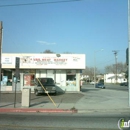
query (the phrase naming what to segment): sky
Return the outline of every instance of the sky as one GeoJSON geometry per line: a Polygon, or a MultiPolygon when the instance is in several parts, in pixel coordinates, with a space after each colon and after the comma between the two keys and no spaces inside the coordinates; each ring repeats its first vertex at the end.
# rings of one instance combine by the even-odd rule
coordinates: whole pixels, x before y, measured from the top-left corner
{"type": "Polygon", "coordinates": [[[40,53],[46,50],[50,50],[56,53],[60,53],[69,52],[76,54],[86,54],[86,66],[91,67],[95,66],[100,72],[104,72],[107,65],[115,64],[115,57],[113,51],[117,51],[117,62],[126,62],[126,49],[128,46],[128,0],[81,0],[77,1],[69,0],[0,0],[0,19],[3,23],[3,30],[2,53],[40,53]],[[40,4],[26,5],[26,4],[30,3],[43,3],[45,4],[40,4]],[[94,59],[97,62],[94,65],[94,59]],[[25,4],[25,5],[18,6],[20,4],[25,4]],[[16,6],[8,6],[10,5],[18,5],[16,6]]]}

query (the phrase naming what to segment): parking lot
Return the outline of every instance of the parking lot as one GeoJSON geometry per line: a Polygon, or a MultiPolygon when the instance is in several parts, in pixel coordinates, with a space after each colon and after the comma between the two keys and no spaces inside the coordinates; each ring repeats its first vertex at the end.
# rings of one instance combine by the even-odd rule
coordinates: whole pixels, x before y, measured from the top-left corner
{"type": "MultiPolygon", "coordinates": [[[[82,89],[81,87],[81,92],[73,93],[58,93],[55,97],[54,95],[50,95],[52,99],[56,104],[56,108],[68,109],[75,108],[79,110],[113,110],[120,109],[124,110],[129,108],[128,103],[128,88],[127,86],[123,86],[117,85],[107,84],[105,89],[98,88],[94,88],[94,85],[83,85],[82,89]]],[[[55,107],[52,102],[47,95],[44,94],[44,95],[35,96],[35,94],[31,93],[30,107],[39,108],[55,108],[55,107]]],[[[14,93],[1,93],[0,107],[13,107],[14,99],[14,93]]],[[[16,107],[21,107],[21,93],[17,93],[16,96],[16,107]]]]}
{"type": "MultiPolygon", "coordinates": [[[[62,105],[64,104],[64,107],[67,108],[68,104],[70,108],[72,108],[76,102],[84,96],[82,93],[58,93],[56,96],[52,95],[50,95],[50,96],[54,102],[55,103],[57,104],[57,108],[62,105]]],[[[40,108],[44,106],[44,108],[55,108],[55,107],[50,99],[46,94],[42,94],[38,96],[34,96],[36,95],[33,93],[31,93],[30,102],[30,107],[40,107],[40,108]]],[[[2,93],[1,96],[0,105],[1,103],[0,107],[13,107],[15,96],[15,94],[13,93],[2,93]]],[[[20,107],[21,105],[22,95],[21,93],[17,93],[16,96],[16,107],[20,107]]]]}

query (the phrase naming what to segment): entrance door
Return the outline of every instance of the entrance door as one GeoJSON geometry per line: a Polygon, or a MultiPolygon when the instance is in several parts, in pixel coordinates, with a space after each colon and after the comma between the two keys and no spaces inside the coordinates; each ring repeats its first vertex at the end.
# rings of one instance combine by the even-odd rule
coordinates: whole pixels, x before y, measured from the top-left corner
{"type": "Polygon", "coordinates": [[[47,70],[47,77],[49,78],[53,78],[54,82],[55,80],[55,71],[53,70],[47,70]]]}

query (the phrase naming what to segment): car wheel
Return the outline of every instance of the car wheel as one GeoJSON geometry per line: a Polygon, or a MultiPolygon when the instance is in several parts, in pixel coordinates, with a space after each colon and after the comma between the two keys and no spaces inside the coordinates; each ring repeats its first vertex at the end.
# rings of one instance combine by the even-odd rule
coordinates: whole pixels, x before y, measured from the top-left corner
{"type": "Polygon", "coordinates": [[[38,90],[35,90],[35,95],[38,96],[39,95],[38,90]]]}

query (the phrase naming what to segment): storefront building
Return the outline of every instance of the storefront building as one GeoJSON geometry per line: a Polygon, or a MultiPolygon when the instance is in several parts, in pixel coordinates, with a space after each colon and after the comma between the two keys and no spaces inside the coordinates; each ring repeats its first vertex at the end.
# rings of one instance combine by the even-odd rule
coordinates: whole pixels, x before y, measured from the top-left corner
{"type": "Polygon", "coordinates": [[[16,90],[16,91],[20,91],[24,88],[31,88],[32,93],[34,90],[34,80],[35,78],[44,77],[52,77],[57,87],[57,90],[60,92],[76,92],[80,91],[80,76],[81,70],[85,69],[86,63],[85,58],[85,54],[45,54],[43,53],[39,54],[21,53],[23,54],[17,53],[4,53],[3,52],[2,57],[1,82],[1,91],[14,91],[16,85],[16,90]],[[15,71],[15,63],[16,57],[19,57],[20,59],[20,64],[19,71],[20,75],[17,84],[16,84],[15,71]]]}

